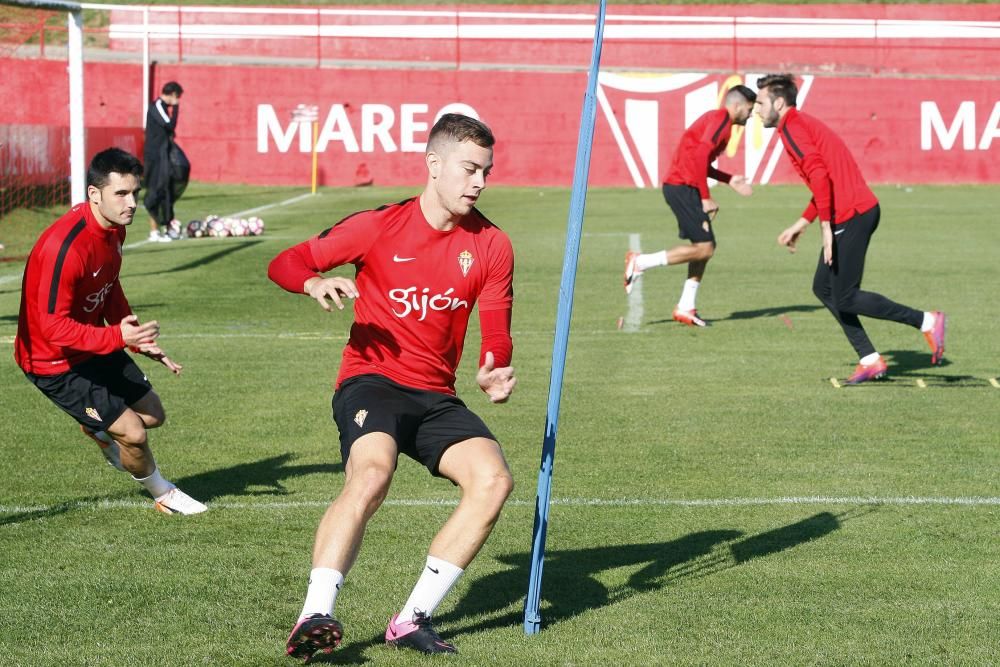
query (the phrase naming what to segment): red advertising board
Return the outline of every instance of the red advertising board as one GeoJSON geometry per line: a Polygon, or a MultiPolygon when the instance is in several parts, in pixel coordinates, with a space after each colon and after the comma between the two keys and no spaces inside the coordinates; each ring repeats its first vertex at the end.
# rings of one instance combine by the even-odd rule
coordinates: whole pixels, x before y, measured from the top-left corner
{"type": "MultiPolygon", "coordinates": [[[[718,107],[722,92],[736,82],[754,87],[758,75],[812,57],[800,80],[799,108],[822,119],[844,138],[870,181],[910,183],[993,183],[1000,142],[1000,83],[996,78],[1000,40],[999,10],[991,7],[850,7],[850,11],[832,6],[738,8],[670,7],[670,15],[643,16],[652,9],[616,7],[598,86],[598,114],[589,182],[597,186],[657,187],[682,130],[700,114],[718,107]],[[660,30],[629,37],[626,27],[643,28],[643,19],[660,30]],[[670,32],[691,22],[689,43],[670,32]],[[663,63],[681,64],[668,73],[663,63]]],[[[563,55],[589,48],[572,30],[593,20],[569,7],[535,11],[558,18],[567,38],[506,41],[515,62],[499,63],[499,46],[481,37],[487,30],[536,29],[542,20],[520,8],[488,11],[452,12],[455,36],[465,30],[462,65],[419,67],[389,57],[376,67],[243,65],[179,62],[156,67],[154,86],[176,79],[185,87],[177,139],[193,163],[192,178],[208,181],[305,186],[310,182],[312,125],[292,119],[298,105],[317,106],[319,184],[348,185],[370,181],[382,185],[415,184],[424,178],[421,155],[429,128],[439,114],[451,110],[476,115],[492,126],[498,140],[492,184],[567,186],[571,181],[586,73],[563,65],[563,55]],[[550,64],[541,68],[529,66],[540,59],[550,64]]],[[[7,99],[18,103],[0,106],[0,124],[66,125],[68,89],[64,62],[6,58],[0,64],[7,99]]],[[[141,66],[135,62],[87,62],[85,113],[87,127],[141,127],[141,66]]],[[[749,175],[754,183],[797,182],[775,134],[754,118],[732,141],[719,163],[722,170],[749,175]]],[[[189,56],[218,41],[211,32],[197,33],[193,9],[176,9],[171,29],[189,56]]],[[[392,30],[432,30],[425,55],[433,59],[449,40],[447,21],[428,9],[408,24],[400,18],[392,30]]],[[[375,28],[359,19],[336,28],[391,34],[380,9],[375,28]]],[[[391,40],[369,37],[371,49],[397,44],[401,54],[423,40],[391,40]]],[[[339,10],[329,9],[315,29],[338,25],[339,10]]],[[[255,26],[216,13],[212,21],[232,24],[232,31],[255,26]]],[[[269,30],[301,28],[299,24],[270,25],[269,30]]]]}

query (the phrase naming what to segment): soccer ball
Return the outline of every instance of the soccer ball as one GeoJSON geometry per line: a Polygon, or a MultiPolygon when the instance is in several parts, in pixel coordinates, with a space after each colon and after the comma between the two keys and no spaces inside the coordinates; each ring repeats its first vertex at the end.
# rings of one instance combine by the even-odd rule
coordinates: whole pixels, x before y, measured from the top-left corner
{"type": "Polygon", "coordinates": [[[264,223],[262,219],[258,217],[252,217],[246,220],[248,235],[254,236],[258,236],[262,234],[264,229],[264,223]]]}

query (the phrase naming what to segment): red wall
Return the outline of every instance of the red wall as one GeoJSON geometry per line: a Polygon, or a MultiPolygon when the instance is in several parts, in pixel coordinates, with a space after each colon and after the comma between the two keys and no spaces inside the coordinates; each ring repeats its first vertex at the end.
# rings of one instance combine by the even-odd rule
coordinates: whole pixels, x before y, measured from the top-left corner
{"type": "MultiPolygon", "coordinates": [[[[413,184],[424,179],[420,145],[439,111],[452,103],[466,105],[491,126],[498,138],[493,184],[567,186],[571,181],[586,76],[583,72],[519,70],[509,68],[397,69],[225,66],[181,63],[157,67],[155,86],[174,78],[185,87],[177,138],[193,163],[192,178],[209,181],[293,185],[309,184],[311,159],[295,135],[287,152],[279,151],[272,132],[260,132],[261,119],[272,113],[279,134],[289,130],[292,109],[301,103],[319,106],[322,146],[319,157],[320,184],[347,185],[371,179],[379,185],[413,184]],[[384,126],[379,132],[363,121],[366,114],[384,126]],[[409,108],[413,124],[400,120],[409,108]],[[367,129],[374,145],[363,145],[367,129]]],[[[871,182],[942,183],[994,183],[1000,145],[1000,84],[995,80],[996,46],[985,52],[995,66],[970,81],[969,72],[979,71],[979,59],[953,78],[938,73],[932,78],[887,75],[860,77],[834,74],[803,78],[800,108],[821,118],[844,137],[871,182]]],[[[700,113],[716,106],[720,91],[737,82],[753,86],[760,69],[735,75],[664,73],[651,66],[628,74],[603,71],[590,181],[597,186],[657,186],[682,129],[700,113]]],[[[68,116],[65,62],[0,58],[0,74],[7,102],[0,107],[0,123],[66,125],[68,116]]],[[[89,128],[141,127],[141,67],[137,64],[87,62],[85,69],[85,116],[89,128]]],[[[755,182],[797,182],[771,131],[764,131],[755,119],[720,161],[723,170],[751,175],[755,182]]],[[[925,67],[928,50],[902,39],[879,57],[897,70],[925,67]]],[[[843,43],[819,52],[847,65],[858,59],[858,43],[843,43]]],[[[851,6],[851,16],[892,18],[900,8],[851,6]]],[[[833,9],[801,7],[798,16],[829,16],[833,9]]],[[[942,8],[926,7],[919,17],[939,17],[942,8]]],[[[711,60],[712,50],[692,51],[686,52],[711,60]]],[[[980,19],[999,10],[979,7],[980,19]]],[[[699,15],[712,14],[713,8],[698,6],[699,15]]],[[[109,141],[91,133],[91,144],[109,141]]],[[[913,18],[917,8],[909,7],[904,17],[913,18]]],[[[957,53],[969,44],[952,42],[957,53]]]]}

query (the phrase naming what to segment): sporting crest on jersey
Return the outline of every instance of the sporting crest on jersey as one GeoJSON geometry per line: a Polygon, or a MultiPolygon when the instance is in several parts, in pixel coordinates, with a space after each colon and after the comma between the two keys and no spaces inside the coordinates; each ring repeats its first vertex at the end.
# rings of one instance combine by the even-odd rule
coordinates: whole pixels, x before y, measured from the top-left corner
{"type": "Polygon", "coordinates": [[[96,421],[101,421],[101,418],[99,414],[95,409],[91,407],[87,407],[84,412],[92,419],[96,421]]]}
{"type": "Polygon", "coordinates": [[[464,277],[467,276],[470,269],[474,261],[472,253],[467,250],[463,250],[458,257],[458,262],[464,277]]]}
{"type": "Polygon", "coordinates": [[[368,413],[368,411],[364,409],[360,409],[356,414],[354,418],[355,423],[360,427],[363,427],[363,425],[368,413]]]}

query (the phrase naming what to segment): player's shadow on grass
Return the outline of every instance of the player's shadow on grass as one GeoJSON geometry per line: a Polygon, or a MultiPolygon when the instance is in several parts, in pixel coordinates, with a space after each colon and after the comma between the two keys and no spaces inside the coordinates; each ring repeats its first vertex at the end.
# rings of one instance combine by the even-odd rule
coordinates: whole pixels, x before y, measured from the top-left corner
{"type": "Polygon", "coordinates": [[[281,496],[289,493],[282,483],[283,480],[309,474],[343,472],[343,464],[325,464],[287,465],[294,457],[291,452],[253,462],[245,463],[195,474],[176,480],[176,485],[192,496],[206,502],[224,496],[281,496]]]}
{"type": "MultiPolygon", "coordinates": [[[[728,529],[695,532],[671,541],[548,552],[545,557],[542,608],[543,622],[549,624],[566,620],[585,612],[625,601],[637,595],[656,591],[689,579],[709,576],[758,558],[764,558],[823,537],[839,529],[842,519],[826,511],[800,521],[748,537],[743,531],[728,529]],[[609,588],[597,579],[602,572],[628,567],[639,567],[625,582],[609,588]]],[[[528,581],[530,556],[527,552],[502,556],[498,559],[512,568],[475,580],[454,610],[438,618],[449,636],[519,625],[524,621],[522,610],[499,613],[512,606],[523,607],[524,593],[528,581]],[[467,622],[470,617],[480,620],[467,622]]]]}
{"type": "Polygon", "coordinates": [[[729,314],[730,315],[713,321],[741,320],[772,317],[779,317],[791,313],[808,313],[824,309],[823,304],[808,305],[803,304],[797,305],[783,306],[742,311],[736,311],[729,314]]]}
{"type": "MultiPolygon", "coordinates": [[[[884,352],[883,355],[887,358],[889,366],[889,379],[900,378],[925,379],[944,384],[944,386],[982,385],[982,380],[970,375],[942,374],[934,372],[928,373],[921,372],[927,369],[936,368],[931,364],[930,350],[910,350],[893,350],[884,352]]],[[[937,367],[944,368],[953,364],[946,356],[937,367]]]]}
{"type": "MultiPolygon", "coordinates": [[[[802,313],[813,312],[825,308],[820,304],[816,305],[794,305],[733,312],[725,317],[709,319],[709,324],[734,320],[741,320],[771,317],[778,317],[792,313],[802,313]]],[[[649,325],[669,324],[674,322],[673,318],[665,319],[649,321],[649,325]]]]}
{"type": "Polygon", "coordinates": [[[0,526],[10,525],[34,520],[50,518],[62,515],[99,502],[103,502],[115,499],[106,495],[97,495],[65,501],[36,509],[27,509],[21,512],[6,514],[0,514],[0,526]]]}
{"type": "Polygon", "coordinates": [[[263,242],[260,240],[249,240],[240,242],[186,263],[162,270],[136,273],[129,273],[122,277],[127,278],[138,276],[143,276],[158,275],[181,272],[202,267],[215,262],[229,255],[242,250],[250,248],[263,242]]]}

